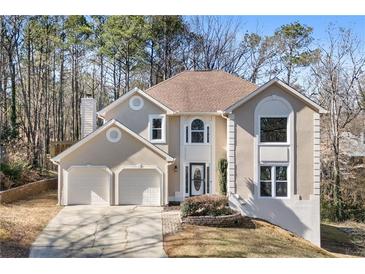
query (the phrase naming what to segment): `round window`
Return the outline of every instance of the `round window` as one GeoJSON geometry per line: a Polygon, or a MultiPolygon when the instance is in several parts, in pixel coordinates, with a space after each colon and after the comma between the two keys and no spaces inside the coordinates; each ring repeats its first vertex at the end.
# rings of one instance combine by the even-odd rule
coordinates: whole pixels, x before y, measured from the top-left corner
{"type": "Polygon", "coordinates": [[[135,110],[139,110],[142,109],[142,108],[144,104],[143,99],[139,96],[133,96],[129,101],[129,105],[131,109],[135,110]]]}
{"type": "Polygon", "coordinates": [[[121,138],[121,131],[117,128],[114,127],[107,130],[109,131],[106,132],[106,136],[108,140],[109,141],[113,143],[114,143],[118,142],[121,138]]]}

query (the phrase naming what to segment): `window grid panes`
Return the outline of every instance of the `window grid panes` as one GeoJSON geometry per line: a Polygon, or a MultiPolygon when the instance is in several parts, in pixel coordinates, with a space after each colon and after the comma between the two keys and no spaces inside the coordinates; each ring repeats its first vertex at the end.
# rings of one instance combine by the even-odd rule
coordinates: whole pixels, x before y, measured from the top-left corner
{"type": "Polygon", "coordinates": [[[287,166],[260,166],[260,197],[288,197],[288,189],[287,170],[287,166]]]}
{"type": "Polygon", "coordinates": [[[191,126],[191,142],[194,143],[204,143],[204,123],[203,121],[199,119],[196,119],[192,121],[191,126]]]}
{"type": "Polygon", "coordinates": [[[287,197],[287,167],[285,166],[276,166],[275,169],[276,179],[275,177],[276,182],[275,189],[275,195],[278,197],[287,197]]]}
{"type": "Polygon", "coordinates": [[[162,118],[153,118],[152,121],[152,139],[155,140],[161,140],[162,138],[162,118]]]}
{"type": "Polygon", "coordinates": [[[272,195],[272,191],[271,172],[271,166],[261,166],[260,169],[260,195],[263,197],[271,197],[272,195]]]}
{"type": "Polygon", "coordinates": [[[287,142],[287,118],[285,117],[263,117],[261,118],[260,119],[260,142],[273,142],[271,143],[280,142],[287,142]]]}

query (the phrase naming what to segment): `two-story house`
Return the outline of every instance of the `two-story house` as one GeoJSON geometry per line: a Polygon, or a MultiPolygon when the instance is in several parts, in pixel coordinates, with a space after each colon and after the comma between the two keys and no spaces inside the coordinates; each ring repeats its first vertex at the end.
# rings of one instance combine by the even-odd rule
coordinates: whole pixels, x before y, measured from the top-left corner
{"type": "Polygon", "coordinates": [[[144,91],[135,88],[97,113],[94,98],[83,98],[81,103],[83,139],[52,159],[58,166],[58,202],[63,205],[84,204],[96,204],[119,205],[130,204],[150,206],[164,205],[171,201],[182,201],[188,196],[218,193],[218,161],[226,158],[228,162],[227,177],[227,187],[231,205],[246,215],[265,219],[283,227],[319,244],[320,134],[320,114],[326,111],[294,89],[279,80],[275,79],[259,87],[249,82],[222,71],[185,71],[144,91]],[[96,117],[104,119],[104,124],[96,130],[96,117]]]}

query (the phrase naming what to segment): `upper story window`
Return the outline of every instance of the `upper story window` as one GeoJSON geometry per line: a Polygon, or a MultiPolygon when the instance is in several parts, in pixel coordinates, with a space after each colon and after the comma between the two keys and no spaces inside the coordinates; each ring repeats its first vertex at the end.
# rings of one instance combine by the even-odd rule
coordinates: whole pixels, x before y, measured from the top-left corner
{"type": "Polygon", "coordinates": [[[196,119],[192,121],[191,126],[191,143],[204,143],[204,138],[205,132],[204,128],[204,123],[203,121],[199,119],[196,119]]]}
{"type": "Polygon", "coordinates": [[[165,115],[161,115],[157,114],[158,115],[150,115],[149,118],[149,138],[151,142],[156,143],[164,143],[166,140],[166,130],[165,115]]]}
{"type": "Polygon", "coordinates": [[[263,143],[286,143],[287,141],[287,127],[288,121],[287,117],[261,117],[260,120],[260,142],[263,143]]]}

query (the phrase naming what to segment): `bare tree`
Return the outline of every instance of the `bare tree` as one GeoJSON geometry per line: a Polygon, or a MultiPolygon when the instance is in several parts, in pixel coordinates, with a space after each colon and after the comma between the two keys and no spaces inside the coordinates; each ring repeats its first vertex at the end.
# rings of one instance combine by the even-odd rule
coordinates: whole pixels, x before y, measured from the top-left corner
{"type": "Polygon", "coordinates": [[[277,67],[279,60],[277,60],[278,52],[276,44],[275,37],[271,36],[262,36],[257,33],[244,34],[245,35],[241,45],[247,52],[247,61],[245,64],[243,72],[243,77],[252,82],[255,83],[260,79],[265,81],[268,78],[273,78],[273,75],[277,75],[279,71],[277,67]]]}
{"type": "Polygon", "coordinates": [[[363,91],[363,83],[359,80],[364,77],[365,59],[364,53],[360,51],[361,45],[352,32],[341,28],[337,29],[331,26],[328,31],[328,43],[320,47],[321,54],[317,63],[311,67],[321,104],[328,110],[328,115],[327,120],[329,124],[324,126],[328,128],[328,135],[331,145],[333,171],[332,178],[332,194],[333,204],[336,210],[336,219],[340,220],[344,218],[343,213],[343,207],[341,193],[341,176],[340,161],[341,149],[340,145],[341,135],[347,128],[350,122],[354,120],[363,109],[361,92],[363,91]]]}
{"type": "Polygon", "coordinates": [[[220,18],[211,16],[197,16],[192,19],[191,26],[192,30],[195,34],[195,48],[198,52],[198,69],[212,70],[215,69],[221,69],[231,73],[237,73],[242,69],[243,65],[246,61],[247,48],[243,47],[240,47],[237,37],[237,35],[240,25],[231,20],[223,22],[220,18]]]}

